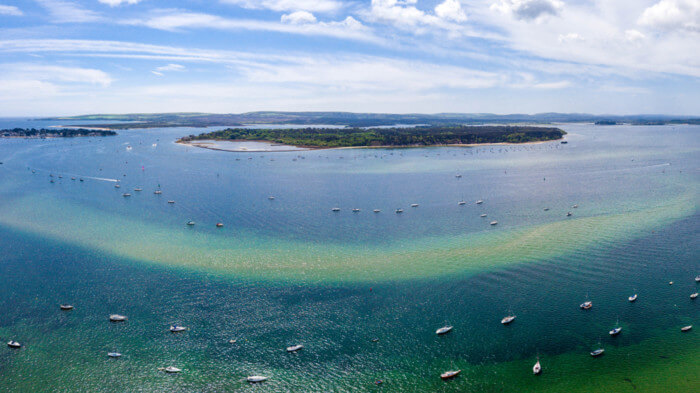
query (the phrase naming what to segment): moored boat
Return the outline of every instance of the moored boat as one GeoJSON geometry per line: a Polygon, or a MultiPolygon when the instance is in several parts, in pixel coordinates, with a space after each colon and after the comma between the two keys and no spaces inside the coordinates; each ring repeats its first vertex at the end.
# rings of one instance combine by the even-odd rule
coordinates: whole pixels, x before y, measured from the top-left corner
{"type": "Polygon", "coordinates": [[[591,301],[587,301],[583,303],[580,306],[581,309],[587,310],[592,308],[592,303],[591,301]]]}
{"type": "Polygon", "coordinates": [[[445,380],[450,379],[455,377],[461,373],[461,370],[452,370],[454,371],[449,371],[445,372],[440,375],[441,379],[445,380]]]}
{"type": "Polygon", "coordinates": [[[474,203],[478,204],[482,204],[483,202],[483,200],[478,200],[474,203]]]}
{"type": "Polygon", "coordinates": [[[216,227],[223,227],[224,225],[223,223],[219,222],[216,224],[216,227]]]}
{"type": "Polygon", "coordinates": [[[505,325],[509,324],[514,321],[514,319],[517,317],[514,315],[510,315],[512,316],[507,316],[502,319],[501,322],[501,323],[505,325]]]}
{"type": "Polygon", "coordinates": [[[636,294],[633,295],[628,297],[629,302],[633,302],[637,300],[638,295],[636,294]]]}
{"type": "Polygon", "coordinates": [[[109,316],[109,320],[112,322],[123,322],[127,320],[127,317],[122,315],[117,314],[113,314],[109,316]]]}
{"type": "Polygon", "coordinates": [[[193,221],[188,221],[187,224],[189,226],[194,226],[195,224],[195,222],[193,221]]]}
{"type": "Polygon", "coordinates": [[[609,331],[609,333],[611,336],[615,336],[619,334],[621,332],[622,328],[621,327],[617,327],[609,331]]]}
{"type": "Polygon", "coordinates": [[[108,357],[113,358],[118,358],[122,356],[122,354],[117,352],[109,352],[107,355],[108,357]]]}
{"type": "Polygon", "coordinates": [[[183,326],[175,325],[171,325],[173,326],[170,326],[169,330],[174,333],[181,332],[182,332],[188,329],[187,328],[183,326]]]}
{"type": "Polygon", "coordinates": [[[696,293],[692,293],[690,296],[690,299],[696,299],[698,296],[698,292],[694,292],[696,293]]]}
{"type": "Polygon", "coordinates": [[[414,203],[414,204],[409,205],[412,207],[417,207],[420,205],[414,203]]]}
{"type": "Polygon", "coordinates": [[[596,357],[602,355],[604,353],[604,349],[602,347],[591,352],[590,353],[591,356],[596,357]]]}
{"type": "Polygon", "coordinates": [[[289,352],[296,352],[302,349],[303,349],[303,345],[299,345],[294,345],[286,348],[286,351],[289,352]]]}
{"type": "Polygon", "coordinates": [[[268,378],[264,376],[252,375],[254,376],[249,376],[247,377],[247,381],[251,383],[257,383],[266,381],[268,378]]]}
{"type": "Polygon", "coordinates": [[[160,368],[158,369],[167,373],[180,373],[182,370],[176,367],[173,366],[169,366],[164,368],[160,368]]]}
{"type": "Polygon", "coordinates": [[[451,331],[453,328],[453,326],[445,326],[436,330],[436,334],[438,335],[442,335],[447,333],[451,331]]]}
{"type": "Polygon", "coordinates": [[[67,304],[62,304],[58,307],[60,307],[60,309],[66,311],[71,310],[75,307],[74,306],[67,304]]]}
{"type": "Polygon", "coordinates": [[[334,212],[339,212],[340,210],[341,209],[337,207],[333,207],[331,210],[334,212]]]}
{"type": "Polygon", "coordinates": [[[22,345],[19,342],[12,340],[7,343],[8,347],[16,349],[21,348],[22,345]]]}
{"type": "Polygon", "coordinates": [[[490,225],[494,226],[498,224],[498,221],[494,220],[495,221],[490,222],[490,225]]]}
{"type": "Polygon", "coordinates": [[[690,331],[692,329],[692,325],[687,325],[689,326],[685,326],[681,328],[681,331],[684,332],[690,331]]]}
{"type": "Polygon", "coordinates": [[[533,367],[533,373],[534,375],[538,375],[540,374],[542,369],[541,366],[539,359],[538,357],[537,361],[533,367]]]}

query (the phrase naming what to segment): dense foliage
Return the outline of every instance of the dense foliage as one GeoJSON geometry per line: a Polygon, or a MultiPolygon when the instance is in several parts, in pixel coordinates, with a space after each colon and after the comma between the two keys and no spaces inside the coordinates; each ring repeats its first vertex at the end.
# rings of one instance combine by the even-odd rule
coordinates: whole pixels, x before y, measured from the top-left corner
{"type": "Polygon", "coordinates": [[[487,143],[518,143],[561,139],[565,132],[559,128],[527,126],[473,126],[455,125],[453,126],[436,126],[401,128],[313,128],[291,129],[261,129],[233,128],[182,138],[183,141],[198,140],[260,140],[289,145],[311,147],[389,146],[416,146],[487,143]]]}
{"type": "Polygon", "coordinates": [[[51,129],[37,129],[33,128],[29,129],[21,128],[16,128],[12,129],[6,129],[0,130],[0,136],[7,137],[67,137],[90,136],[103,136],[116,135],[115,131],[88,129],[65,129],[61,128],[51,129]]]}

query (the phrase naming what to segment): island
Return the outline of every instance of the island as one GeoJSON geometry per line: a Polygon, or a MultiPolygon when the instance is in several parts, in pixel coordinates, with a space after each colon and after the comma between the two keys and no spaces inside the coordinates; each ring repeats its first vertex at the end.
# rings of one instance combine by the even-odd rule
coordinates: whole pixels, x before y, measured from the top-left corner
{"type": "Polygon", "coordinates": [[[281,129],[267,128],[233,128],[183,137],[177,142],[196,145],[202,147],[209,147],[196,142],[200,141],[258,141],[312,149],[350,147],[413,147],[447,145],[459,145],[542,142],[562,139],[566,132],[558,128],[520,125],[496,126],[482,126],[451,125],[445,126],[350,128],[285,128],[281,129]]]}
{"type": "Polygon", "coordinates": [[[69,137],[109,136],[117,135],[117,133],[110,130],[94,129],[80,128],[76,129],[68,128],[61,128],[47,129],[43,128],[39,129],[31,128],[15,128],[11,129],[4,129],[0,130],[0,137],[11,138],[46,138],[69,137]]]}

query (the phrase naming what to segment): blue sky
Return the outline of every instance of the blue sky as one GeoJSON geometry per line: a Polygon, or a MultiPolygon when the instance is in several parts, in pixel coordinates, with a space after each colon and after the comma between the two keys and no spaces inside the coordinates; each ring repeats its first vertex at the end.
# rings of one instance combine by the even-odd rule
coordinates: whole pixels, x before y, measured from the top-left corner
{"type": "Polygon", "coordinates": [[[508,113],[571,112],[628,114],[649,113],[700,115],[700,0],[189,0],[0,0],[0,116],[21,116],[105,113],[194,111],[201,112],[234,113],[259,110],[386,112],[398,113],[477,112],[508,113]]]}

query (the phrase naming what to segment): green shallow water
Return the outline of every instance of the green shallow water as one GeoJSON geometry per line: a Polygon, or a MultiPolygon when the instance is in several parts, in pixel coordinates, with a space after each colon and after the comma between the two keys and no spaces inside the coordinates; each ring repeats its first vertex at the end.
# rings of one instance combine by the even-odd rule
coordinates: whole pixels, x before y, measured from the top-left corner
{"type": "Polygon", "coordinates": [[[95,392],[347,391],[600,392],[694,392],[700,382],[699,305],[687,296],[700,288],[692,279],[700,272],[698,253],[698,127],[602,127],[567,125],[569,144],[384,150],[380,149],[264,154],[232,154],[183,147],[170,142],[192,130],[125,131],[115,138],[68,140],[0,140],[0,341],[14,339],[26,345],[20,350],[0,349],[0,391],[95,392]],[[450,383],[441,381],[438,374],[454,367],[464,372],[450,383]],[[243,379],[254,373],[271,377],[264,385],[248,385],[243,379]],[[156,369],[170,364],[184,369],[181,375],[165,375],[156,369]],[[538,354],[544,366],[543,376],[531,376],[531,368],[538,354]],[[172,335],[166,329],[174,323],[190,327],[186,334],[172,335]],[[112,312],[129,316],[125,325],[106,322],[112,312]],[[455,326],[453,333],[437,338],[434,330],[448,323],[455,326]],[[619,321],[624,333],[613,339],[606,333],[619,321]],[[519,317],[506,328],[498,321],[511,312],[519,317]],[[607,352],[596,360],[587,353],[600,344],[607,352]],[[283,348],[300,342],[306,347],[292,356],[283,348]],[[594,302],[594,309],[584,313],[577,306],[587,298],[594,302]],[[72,312],[61,312],[56,305],[65,302],[77,306],[72,312]],[[114,349],[125,355],[116,362],[105,357],[114,349]],[[680,326],[695,324],[697,329],[682,335],[680,326]],[[634,292],[640,295],[636,304],[625,300],[634,292]],[[198,222],[194,229],[183,225],[188,219],[198,222]],[[160,184],[163,196],[151,193],[160,184]],[[119,178],[122,189],[112,187],[119,178]]]}

